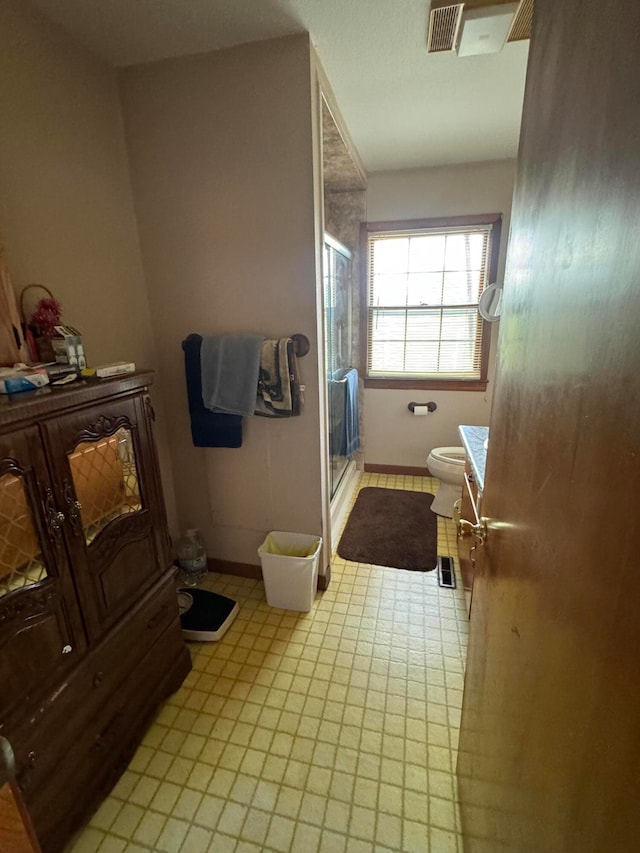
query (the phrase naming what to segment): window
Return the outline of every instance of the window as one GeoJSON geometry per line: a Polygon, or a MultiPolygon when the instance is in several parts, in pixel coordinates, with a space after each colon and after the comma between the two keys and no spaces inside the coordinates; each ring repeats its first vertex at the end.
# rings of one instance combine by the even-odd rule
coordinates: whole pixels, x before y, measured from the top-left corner
{"type": "Polygon", "coordinates": [[[460,388],[483,391],[486,386],[489,343],[489,334],[476,309],[483,289],[496,278],[501,219],[499,213],[437,220],[419,220],[404,222],[364,223],[362,227],[363,248],[366,252],[363,303],[363,339],[366,343],[366,385],[379,387],[460,388]]]}

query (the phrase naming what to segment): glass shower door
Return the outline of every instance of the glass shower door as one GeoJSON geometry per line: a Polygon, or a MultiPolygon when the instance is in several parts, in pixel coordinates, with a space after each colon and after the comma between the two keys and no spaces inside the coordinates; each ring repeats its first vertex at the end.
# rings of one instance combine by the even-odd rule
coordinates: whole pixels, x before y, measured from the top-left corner
{"type": "Polygon", "coordinates": [[[325,341],[329,434],[330,478],[330,492],[332,499],[349,464],[349,456],[345,454],[343,445],[346,384],[345,375],[352,362],[351,349],[351,278],[352,256],[349,250],[329,235],[325,235],[323,262],[325,326],[325,341]]]}

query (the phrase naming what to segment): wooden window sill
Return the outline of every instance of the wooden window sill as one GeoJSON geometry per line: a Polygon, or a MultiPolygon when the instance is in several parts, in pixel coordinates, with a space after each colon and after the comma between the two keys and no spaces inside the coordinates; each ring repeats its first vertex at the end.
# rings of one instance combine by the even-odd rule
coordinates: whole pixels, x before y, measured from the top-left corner
{"type": "Polygon", "coordinates": [[[487,379],[467,380],[426,378],[422,379],[389,379],[364,377],[364,388],[408,390],[427,390],[470,391],[479,392],[486,391],[488,383],[487,379]]]}

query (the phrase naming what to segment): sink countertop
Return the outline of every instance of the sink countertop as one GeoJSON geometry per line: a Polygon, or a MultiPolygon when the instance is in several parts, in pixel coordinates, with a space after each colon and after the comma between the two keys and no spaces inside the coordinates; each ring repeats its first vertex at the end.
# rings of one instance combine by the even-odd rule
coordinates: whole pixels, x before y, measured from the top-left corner
{"type": "Polygon", "coordinates": [[[486,463],[487,445],[489,434],[489,428],[476,426],[460,425],[459,432],[465,451],[470,462],[471,468],[478,487],[479,491],[483,491],[484,487],[485,467],[486,463]]]}

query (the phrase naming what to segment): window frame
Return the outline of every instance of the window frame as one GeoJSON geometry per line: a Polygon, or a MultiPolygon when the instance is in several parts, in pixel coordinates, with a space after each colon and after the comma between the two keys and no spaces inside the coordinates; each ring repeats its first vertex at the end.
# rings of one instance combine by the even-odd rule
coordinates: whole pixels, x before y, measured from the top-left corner
{"type": "Polygon", "coordinates": [[[423,229],[471,227],[479,225],[492,225],[492,231],[488,283],[496,282],[497,278],[502,221],[502,214],[498,213],[481,214],[424,219],[362,222],[360,228],[360,355],[362,367],[363,381],[365,387],[384,389],[450,390],[483,391],[487,389],[491,331],[491,324],[482,320],[482,332],[480,378],[471,379],[460,379],[428,377],[388,378],[368,377],[368,280],[369,260],[368,241],[370,235],[388,232],[414,231],[423,229]]]}

